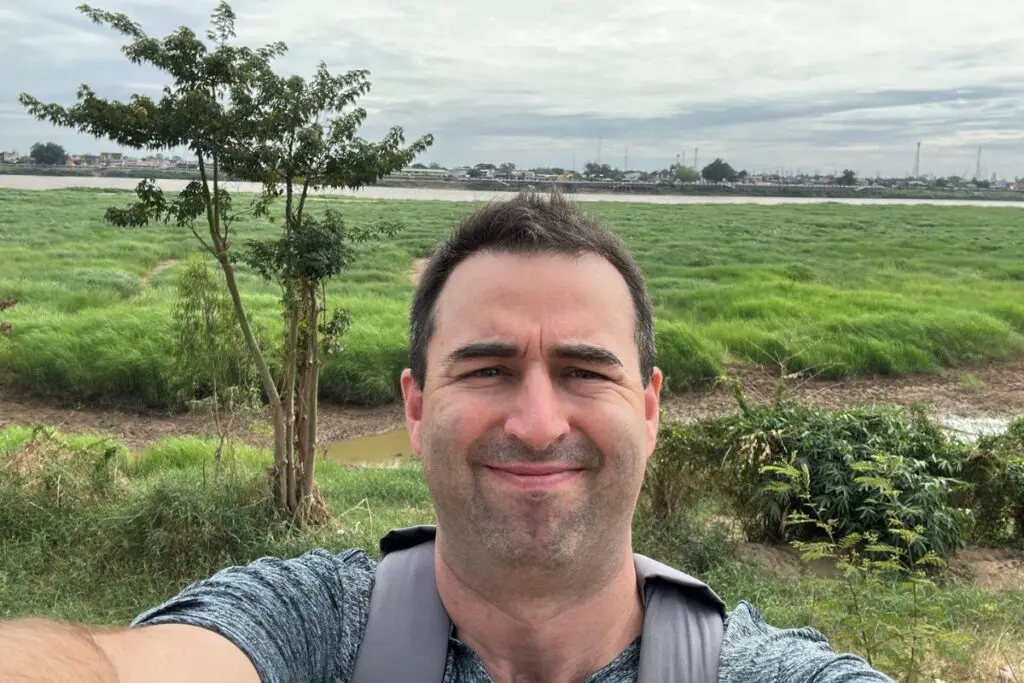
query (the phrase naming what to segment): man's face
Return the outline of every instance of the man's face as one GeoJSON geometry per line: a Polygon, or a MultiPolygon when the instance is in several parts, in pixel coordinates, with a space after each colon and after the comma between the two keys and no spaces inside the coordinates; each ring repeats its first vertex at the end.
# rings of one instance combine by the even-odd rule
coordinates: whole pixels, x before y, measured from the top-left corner
{"type": "Polygon", "coordinates": [[[557,568],[609,548],[601,546],[628,533],[647,460],[654,447],[658,423],[660,371],[643,387],[634,332],[634,307],[625,281],[612,265],[598,256],[517,255],[485,253],[472,256],[454,269],[436,304],[434,334],[428,345],[424,389],[417,388],[408,370],[401,377],[412,447],[422,461],[442,532],[453,543],[481,549],[512,566],[557,568]]]}

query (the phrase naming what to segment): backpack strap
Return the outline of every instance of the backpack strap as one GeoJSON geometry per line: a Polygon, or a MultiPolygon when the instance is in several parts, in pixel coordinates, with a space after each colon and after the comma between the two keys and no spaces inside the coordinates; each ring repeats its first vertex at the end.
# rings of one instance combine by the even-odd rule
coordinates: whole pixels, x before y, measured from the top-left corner
{"type": "Polygon", "coordinates": [[[725,604],[706,584],[675,569],[639,554],[634,554],[637,576],[645,610],[637,683],[659,683],[668,681],[692,683],[713,683],[717,681],[719,657],[724,630],[725,604]]]}
{"type": "MultiPolygon", "coordinates": [[[[382,558],[376,569],[366,632],[358,650],[351,683],[433,683],[442,681],[447,663],[448,643],[453,627],[437,592],[434,568],[434,543],[436,527],[419,526],[392,531],[379,542],[382,558]]],[[[639,554],[634,554],[638,584],[645,610],[638,679],[638,683],[716,683],[726,605],[707,585],[673,568],[639,554]]]]}
{"type": "Polygon", "coordinates": [[[358,649],[351,683],[410,683],[441,682],[444,676],[452,625],[437,592],[434,565],[434,527],[421,526],[394,531],[383,538],[380,544],[382,559],[375,570],[374,587],[370,595],[369,616],[363,641],[358,649]]]}

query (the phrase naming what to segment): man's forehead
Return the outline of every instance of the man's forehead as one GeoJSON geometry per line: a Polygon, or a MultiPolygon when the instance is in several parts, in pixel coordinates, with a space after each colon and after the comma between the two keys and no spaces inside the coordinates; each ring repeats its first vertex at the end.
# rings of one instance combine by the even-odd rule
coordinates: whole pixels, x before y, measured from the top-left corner
{"type": "Polygon", "coordinates": [[[579,257],[556,254],[527,255],[486,253],[472,256],[453,271],[436,303],[434,342],[440,335],[444,354],[457,345],[486,341],[500,341],[522,346],[530,335],[539,335],[543,344],[583,343],[612,348],[619,354],[629,353],[624,343],[633,346],[633,304],[624,279],[609,262],[597,255],[587,254],[579,257]]]}
{"type": "Polygon", "coordinates": [[[550,284],[553,279],[563,286],[570,286],[591,288],[596,282],[605,284],[604,294],[628,295],[628,288],[622,275],[607,259],[592,253],[569,254],[557,252],[517,253],[482,251],[470,256],[458,264],[449,275],[438,297],[438,302],[443,301],[450,293],[464,291],[460,286],[466,282],[491,289],[519,291],[533,283],[523,277],[507,277],[510,272],[545,276],[545,284],[550,284]]]}

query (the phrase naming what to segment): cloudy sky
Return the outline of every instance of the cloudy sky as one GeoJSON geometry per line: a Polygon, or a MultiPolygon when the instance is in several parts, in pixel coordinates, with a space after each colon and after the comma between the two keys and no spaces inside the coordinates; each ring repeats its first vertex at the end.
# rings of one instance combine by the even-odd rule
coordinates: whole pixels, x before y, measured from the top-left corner
{"type": "MultiPolygon", "coordinates": [[[[681,153],[692,166],[695,146],[702,165],[717,156],[750,171],[785,169],[829,172],[851,166],[863,174],[908,174],[913,168],[916,142],[922,141],[921,172],[941,175],[974,173],[978,147],[983,145],[982,174],[1024,175],[1024,1],[996,0],[980,3],[933,0],[520,0],[501,3],[479,0],[234,0],[240,41],[254,46],[282,39],[290,53],[278,62],[281,72],[309,74],[322,59],[333,69],[370,68],[375,89],[362,103],[371,113],[363,134],[374,138],[392,124],[402,125],[410,137],[431,131],[437,142],[422,159],[447,165],[510,161],[520,166],[583,164],[592,160],[640,169],[664,168],[681,153]]],[[[74,0],[6,1],[0,11],[0,148],[25,152],[35,140],[55,140],[74,152],[111,150],[110,144],[30,120],[16,99],[24,91],[44,100],[72,104],[77,85],[85,81],[103,96],[122,98],[132,92],[157,93],[164,82],[158,72],[129,64],[118,51],[123,40],[76,13],[74,0]]],[[[100,8],[128,12],[149,34],[161,36],[183,23],[204,31],[214,0],[93,0],[100,8]]]]}

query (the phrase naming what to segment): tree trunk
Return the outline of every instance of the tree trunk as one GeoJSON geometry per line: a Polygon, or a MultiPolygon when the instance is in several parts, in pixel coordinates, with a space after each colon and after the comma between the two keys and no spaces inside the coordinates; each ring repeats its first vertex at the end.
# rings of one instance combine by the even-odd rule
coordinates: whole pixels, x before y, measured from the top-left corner
{"type": "Polygon", "coordinates": [[[296,494],[295,477],[296,462],[295,453],[295,428],[296,416],[295,401],[297,349],[300,314],[294,304],[290,304],[287,312],[288,324],[285,353],[284,412],[287,418],[286,431],[286,464],[284,472],[285,484],[288,492],[287,503],[289,514],[294,513],[298,503],[298,498],[296,494]]]}
{"type": "Polygon", "coordinates": [[[302,283],[298,289],[299,300],[298,307],[301,317],[299,338],[295,353],[298,379],[296,390],[297,407],[293,429],[295,440],[295,479],[292,484],[295,488],[297,504],[293,509],[293,518],[298,525],[305,525],[319,521],[327,516],[326,506],[313,480],[315,465],[317,400],[319,367],[317,350],[319,313],[315,287],[309,283],[302,283]]]}
{"type": "Polygon", "coordinates": [[[311,286],[308,293],[308,300],[311,326],[314,332],[308,336],[306,371],[308,375],[308,383],[306,399],[307,412],[306,431],[306,450],[302,455],[302,490],[304,496],[312,495],[316,447],[316,424],[318,401],[318,379],[319,375],[318,346],[319,309],[315,290],[311,286]]]}
{"type": "Polygon", "coordinates": [[[236,315],[242,330],[245,342],[255,363],[270,405],[274,439],[275,479],[278,502],[282,510],[290,510],[288,503],[287,477],[280,476],[286,472],[286,459],[287,451],[285,415],[278,390],[268,366],[252,331],[241,300],[232,264],[226,256],[220,255],[219,260],[224,273],[236,315]]]}

